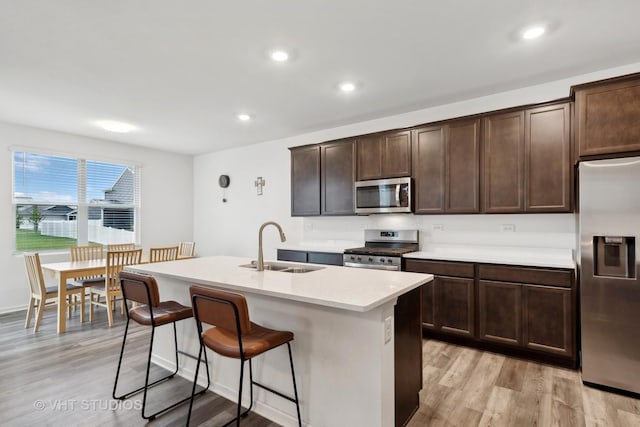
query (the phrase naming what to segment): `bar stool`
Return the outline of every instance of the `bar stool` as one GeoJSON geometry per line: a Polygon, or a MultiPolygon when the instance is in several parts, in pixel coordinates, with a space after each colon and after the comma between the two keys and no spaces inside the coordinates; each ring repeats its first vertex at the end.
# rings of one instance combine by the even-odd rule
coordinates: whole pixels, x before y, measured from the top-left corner
{"type": "MultiPolygon", "coordinates": [[[[250,321],[246,299],[243,295],[222,290],[194,285],[190,287],[193,311],[197,326],[201,344],[198,359],[199,363],[204,351],[206,359],[206,347],[223,356],[240,359],[240,377],[236,417],[223,425],[227,426],[235,422],[238,427],[240,424],[240,418],[246,416],[252,408],[253,402],[253,385],[260,387],[296,404],[298,423],[302,427],[299,403],[290,343],[294,337],[292,332],[269,329],[256,324],[250,321]],[[253,380],[252,363],[252,358],[287,343],[294,393],[293,398],[253,380]],[[241,409],[244,365],[249,360],[250,390],[250,406],[241,414],[241,409]],[[215,326],[203,332],[202,322],[215,326]]],[[[194,381],[186,425],[189,425],[196,385],[194,381]]],[[[196,377],[199,364],[196,369],[196,377]]]]}
{"type": "MultiPolygon", "coordinates": [[[[119,275],[124,305],[129,301],[136,302],[142,305],[127,310],[127,320],[112,394],[114,399],[125,399],[143,390],[142,418],[153,420],[156,416],[190,400],[194,398],[195,386],[189,396],[148,416],[145,412],[148,389],[175,376],[178,370],[178,350],[176,326],[176,322],[193,317],[192,309],[175,301],[160,302],[159,293],[157,283],[153,276],[123,271],[119,275]],[[142,325],[151,326],[151,334],[144,386],[117,396],[116,392],[126,341],[129,325],[131,319],[142,325]],[[172,373],[149,384],[149,377],[155,328],[169,323],[173,324],[176,369],[172,373]]],[[[202,394],[208,389],[210,382],[208,364],[205,354],[205,359],[208,385],[196,394],[202,394]]]]}

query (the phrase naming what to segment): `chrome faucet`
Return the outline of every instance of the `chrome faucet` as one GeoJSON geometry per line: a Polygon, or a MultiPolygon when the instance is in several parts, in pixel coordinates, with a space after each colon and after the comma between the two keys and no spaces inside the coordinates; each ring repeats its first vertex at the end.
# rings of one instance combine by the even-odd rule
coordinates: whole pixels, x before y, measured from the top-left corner
{"type": "Polygon", "coordinates": [[[259,232],[258,253],[257,266],[256,271],[263,271],[264,269],[263,250],[262,235],[264,228],[268,225],[272,225],[274,226],[279,230],[281,242],[287,241],[285,235],[280,225],[273,221],[268,221],[261,225],[259,232]]]}

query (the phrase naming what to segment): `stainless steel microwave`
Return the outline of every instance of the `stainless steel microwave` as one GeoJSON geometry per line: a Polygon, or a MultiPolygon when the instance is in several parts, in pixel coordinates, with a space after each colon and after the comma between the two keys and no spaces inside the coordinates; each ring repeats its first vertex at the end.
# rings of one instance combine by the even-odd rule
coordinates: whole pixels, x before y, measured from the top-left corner
{"type": "Polygon", "coordinates": [[[412,181],[410,177],[404,177],[400,178],[384,179],[379,180],[359,181],[355,183],[355,210],[356,214],[388,213],[410,213],[412,205],[411,201],[412,195],[412,181]]]}

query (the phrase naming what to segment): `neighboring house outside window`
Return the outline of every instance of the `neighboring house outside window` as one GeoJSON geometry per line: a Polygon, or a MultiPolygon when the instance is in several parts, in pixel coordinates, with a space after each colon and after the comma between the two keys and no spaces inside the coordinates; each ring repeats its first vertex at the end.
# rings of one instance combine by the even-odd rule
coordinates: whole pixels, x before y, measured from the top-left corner
{"type": "Polygon", "coordinates": [[[65,249],[73,245],[124,243],[139,243],[139,168],[133,165],[99,162],[82,158],[74,158],[20,151],[13,151],[13,200],[15,216],[15,248],[17,252],[65,249]]]}

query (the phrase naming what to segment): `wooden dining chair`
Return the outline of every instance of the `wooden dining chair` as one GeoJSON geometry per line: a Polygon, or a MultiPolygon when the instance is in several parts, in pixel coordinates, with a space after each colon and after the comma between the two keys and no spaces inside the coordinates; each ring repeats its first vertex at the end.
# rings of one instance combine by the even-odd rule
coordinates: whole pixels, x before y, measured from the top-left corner
{"type": "Polygon", "coordinates": [[[135,248],[135,243],[123,243],[121,244],[109,244],[106,246],[108,252],[115,251],[125,251],[134,250],[135,248]]]}
{"type": "MultiPolygon", "coordinates": [[[[101,245],[88,245],[84,246],[72,246],[70,249],[70,258],[72,262],[95,260],[100,260],[104,258],[104,247],[101,245]]],[[[103,276],[90,276],[77,278],[73,279],[76,283],[86,288],[97,282],[101,282],[103,280],[103,276]]]]}
{"type": "Polygon", "coordinates": [[[38,253],[25,253],[24,257],[27,275],[27,279],[30,290],[30,299],[25,324],[25,328],[29,328],[34,309],[37,309],[36,321],[34,327],[34,332],[38,331],[43,315],[44,310],[54,307],[60,303],[68,305],[68,316],[71,317],[71,308],[76,305],[80,305],[81,309],[80,320],[84,322],[84,290],[82,286],[78,286],[71,284],[67,284],[67,301],[58,302],[58,287],[54,286],[46,287],[41,266],[40,258],[38,253]],[[73,296],[80,296],[79,301],[72,301],[73,296]]]}
{"type": "Polygon", "coordinates": [[[195,254],[195,242],[191,241],[191,242],[184,241],[179,243],[178,257],[193,257],[195,254]]]}
{"type": "Polygon", "coordinates": [[[120,285],[119,274],[125,266],[139,264],[141,259],[142,249],[124,251],[107,251],[105,273],[104,280],[99,284],[95,283],[90,286],[90,301],[89,320],[92,321],[93,317],[93,305],[107,307],[109,326],[113,326],[113,312],[117,301],[120,301],[121,307],[121,314],[124,315],[125,309],[120,285]],[[101,300],[104,296],[104,302],[101,300]]]}
{"type": "Polygon", "coordinates": [[[150,248],[150,255],[149,262],[151,263],[168,261],[172,261],[177,259],[178,252],[179,246],[174,246],[171,247],[150,248]]]}

